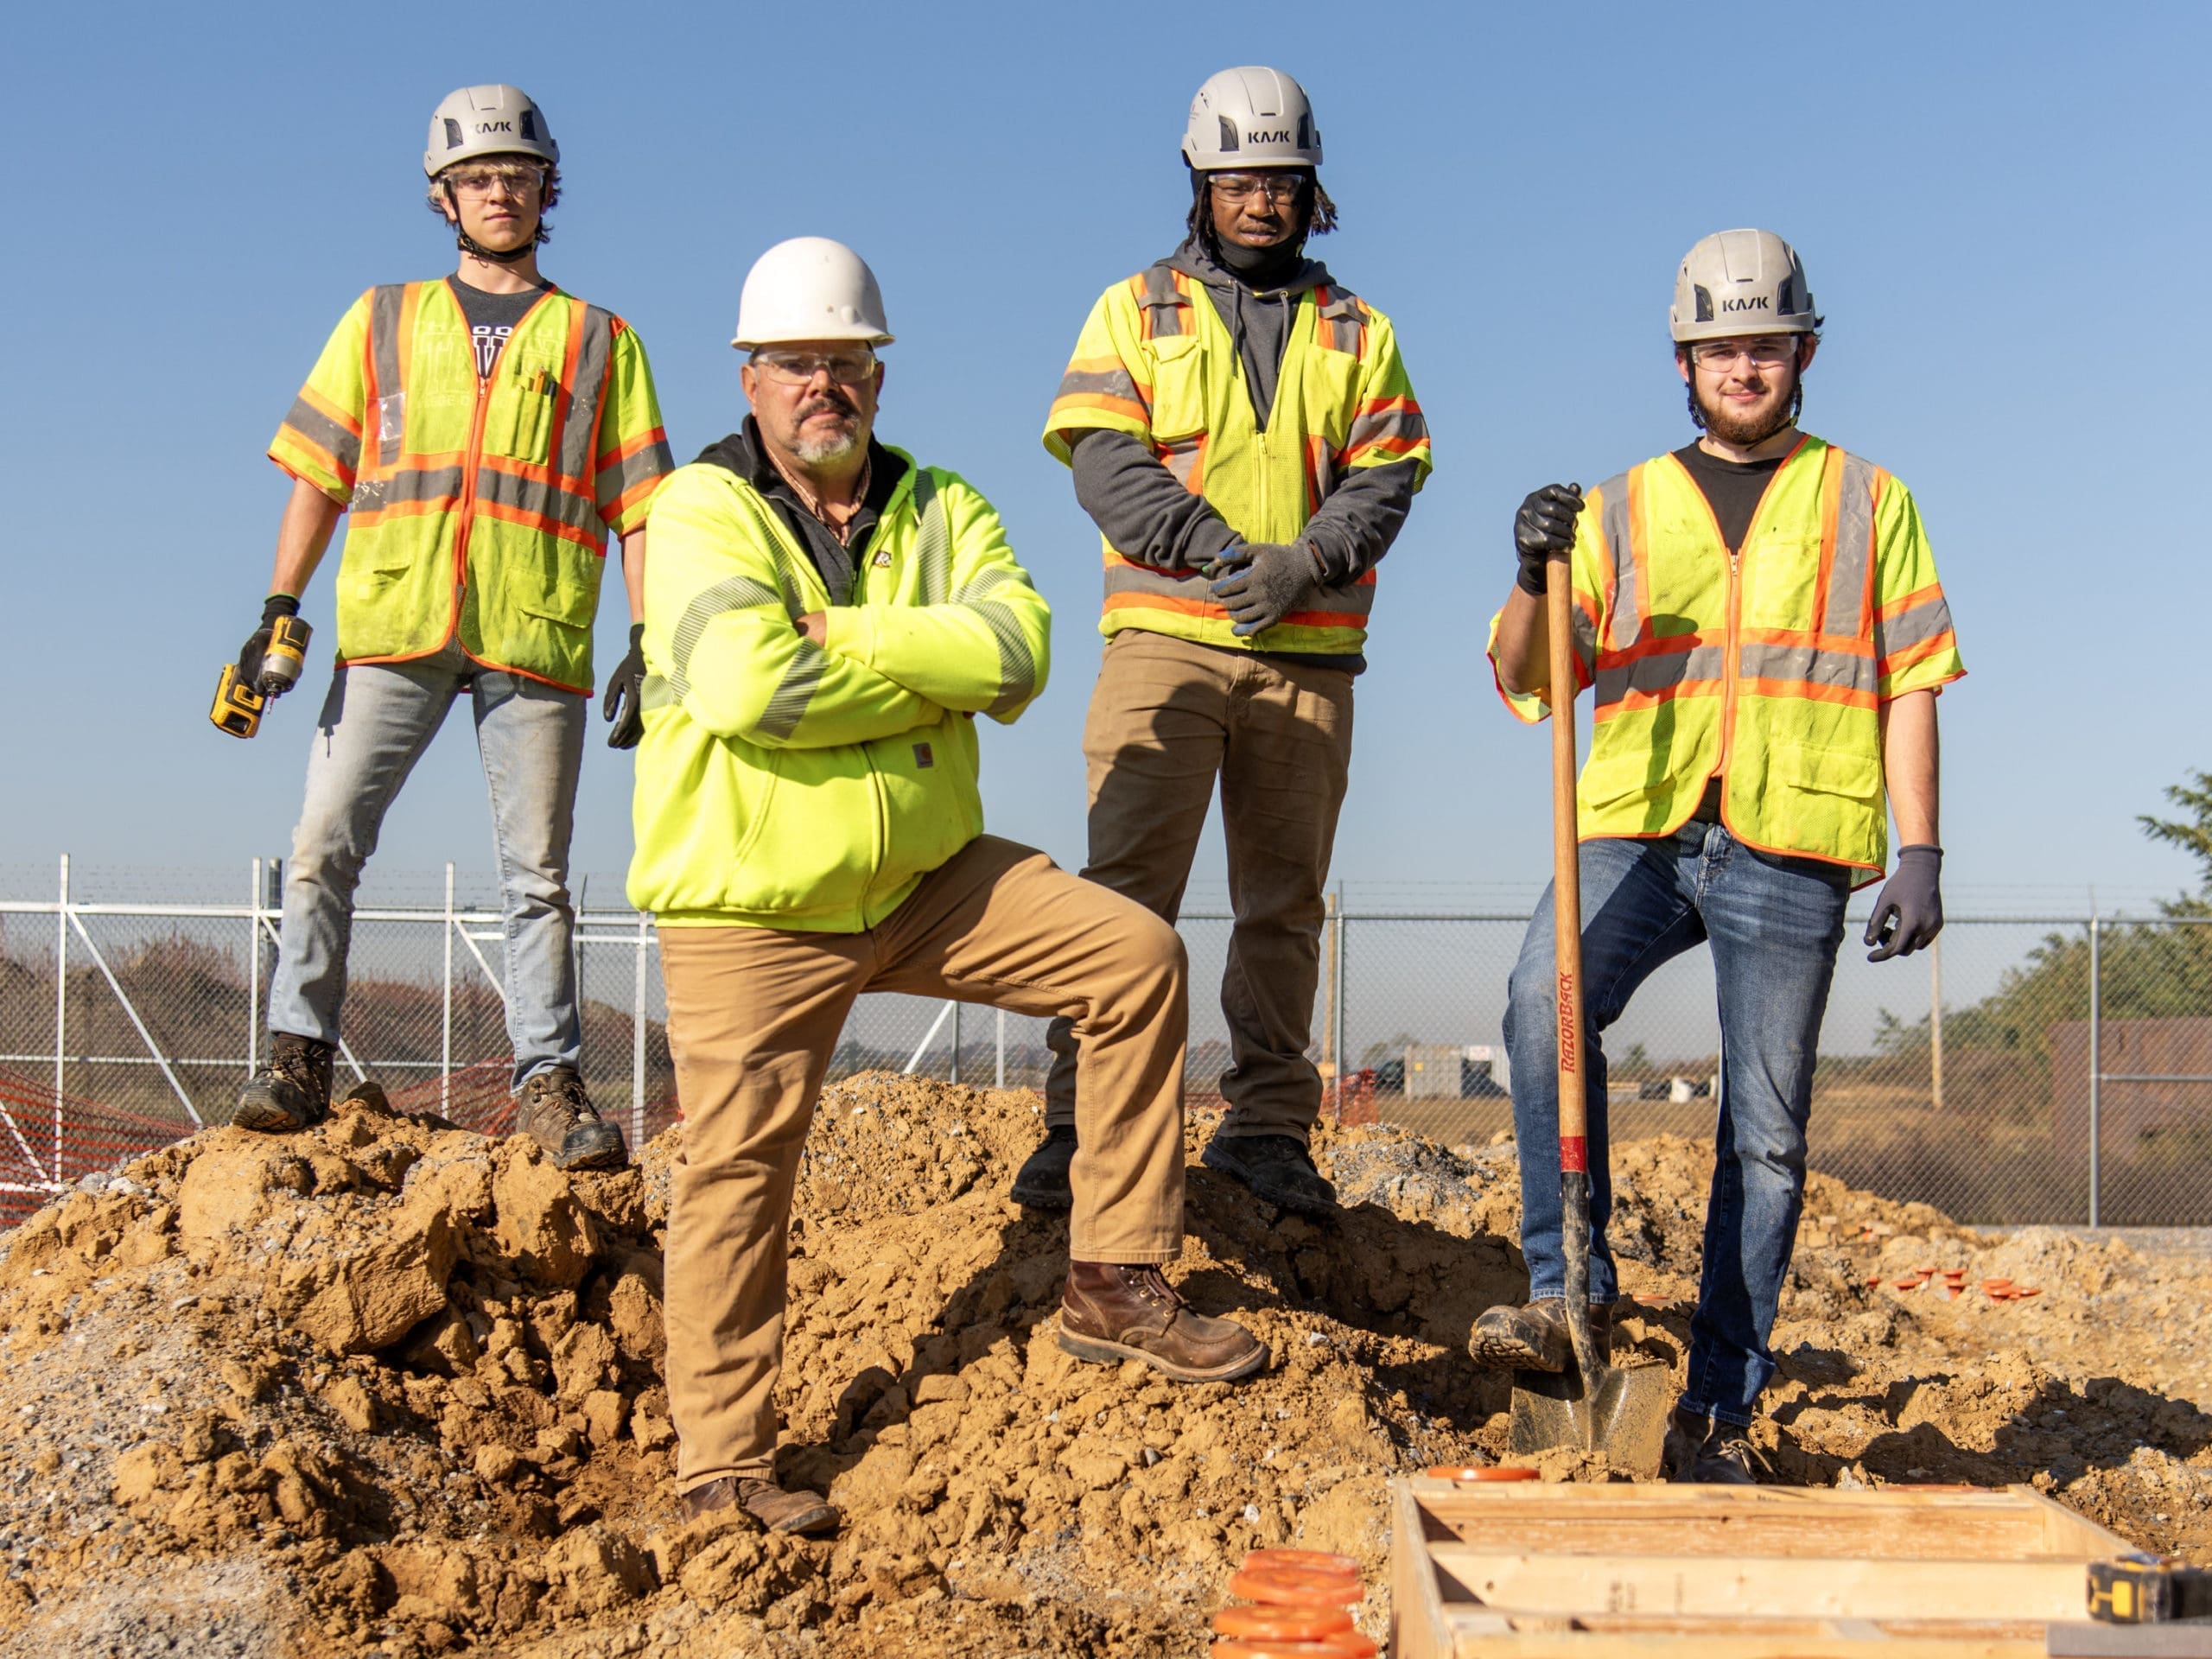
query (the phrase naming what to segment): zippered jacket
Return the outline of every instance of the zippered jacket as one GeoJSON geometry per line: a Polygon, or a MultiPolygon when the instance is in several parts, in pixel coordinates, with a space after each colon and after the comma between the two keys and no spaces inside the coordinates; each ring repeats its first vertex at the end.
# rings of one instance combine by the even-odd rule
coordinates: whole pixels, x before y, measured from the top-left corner
{"type": "Polygon", "coordinates": [[[637,750],[630,900],[666,925],[738,925],[838,933],[873,928],[982,829],[975,714],[1010,724],[1044,688],[1049,667],[1049,608],[1007,547],[996,511],[960,476],[889,449],[906,467],[861,555],[851,604],[833,606],[814,565],[772,504],[736,473],[703,460],[675,471],[653,499],[648,531],[642,739],[637,750]],[[813,612],[826,616],[827,645],[807,641],[794,621],[813,612]]]}
{"type": "Polygon", "coordinates": [[[641,524],[653,488],[673,468],[643,344],[619,316],[550,288],[517,325],[489,378],[480,378],[468,325],[448,285],[441,281],[379,286],[362,294],[334,331],[268,451],[276,465],[351,509],[336,584],[337,659],[342,664],[403,661],[433,654],[455,638],[474,660],[583,694],[593,688],[592,639],[608,531],[623,536],[641,524]]]}
{"type": "MultiPolygon", "coordinates": [[[[1770,480],[1738,556],[1730,556],[1704,494],[1679,460],[1664,454],[1607,480],[1586,495],[1572,557],[1578,687],[1594,687],[1593,737],[1577,789],[1580,837],[1665,836],[1689,820],[1713,774],[1722,775],[1721,818],[1736,838],[1759,850],[1821,859],[1878,874],[1886,865],[1886,819],[1878,712],[1881,703],[1911,691],[1939,687],[1964,674],[1949,612],[1916,505],[1905,486],[1875,465],[1807,435],[1770,480]]],[[[1535,722],[1549,712],[1543,698],[1506,692],[1498,689],[1518,718],[1535,722]]]]}
{"type": "MultiPolygon", "coordinates": [[[[1164,261],[1107,289],[1091,309],[1047,418],[1043,442],[1063,462],[1071,461],[1070,436],[1089,429],[1122,432],[1141,441],[1192,494],[1201,494],[1239,537],[1252,543],[1294,543],[1343,477],[1352,471],[1408,461],[1424,479],[1432,464],[1428,432],[1386,317],[1343,287],[1320,283],[1293,298],[1271,414],[1263,428],[1255,411],[1238,345],[1197,277],[1164,261]]],[[[1371,565],[1319,589],[1309,604],[1272,627],[1241,639],[1199,571],[1158,569],[1103,537],[1105,583],[1103,634],[1135,626],[1230,649],[1355,658],[1363,652],[1376,577],[1371,565]]]]}

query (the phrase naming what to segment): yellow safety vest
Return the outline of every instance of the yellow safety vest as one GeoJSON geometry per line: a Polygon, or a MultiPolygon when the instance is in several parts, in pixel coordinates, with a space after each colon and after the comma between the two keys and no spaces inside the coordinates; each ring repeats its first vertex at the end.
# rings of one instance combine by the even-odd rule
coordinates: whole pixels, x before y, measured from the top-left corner
{"type": "MultiPolygon", "coordinates": [[[[1387,318],[1343,288],[1325,284],[1299,295],[1281,363],[1274,410],[1264,431],[1255,416],[1238,350],[1200,282],[1161,263],[1108,289],[1092,308],[1049,415],[1043,442],[1064,463],[1070,461],[1069,434],[1090,428],[1123,431],[1146,443],[1189,491],[1201,494],[1248,542],[1293,543],[1345,472],[1411,460],[1424,480],[1432,465],[1430,440],[1387,318]]],[[[1218,646],[1267,652],[1354,656],[1363,650],[1376,573],[1319,592],[1310,606],[1263,632],[1241,639],[1201,574],[1160,570],[1124,556],[1102,537],[1105,577],[1103,634],[1135,626],[1218,646]]]]}
{"type": "MultiPolygon", "coordinates": [[[[1808,435],[1769,481],[1738,556],[1730,556],[1704,493],[1679,461],[1664,454],[1607,480],[1586,496],[1572,559],[1579,684],[1594,687],[1593,737],[1577,792],[1580,836],[1663,836],[1689,820],[1713,775],[1722,776],[1721,818],[1736,839],[1762,851],[1808,856],[1878,873],[1886,866],[1886,818],[1878,709],[1885,700],[1952,681],[1965,672],[1932,556],[1910,491],[1885,470],[1808,435]]],[[[1548,713],[1543,699],[1508,693],[1499,689],[1517,716],[1534,722],[1548,713]]]]}
{"type": "Polygon", "coordinates": [[[623,536],[641,524],[655,485],[673,468],[643,346],[619,316],[550,289],[514,328],[490,378],[480,380],[468,324],[445,282],[378,286],[362,295],[335,330],[268,451],[277,465],[351,508],[336,588],[337,657],[340,664],[403,661],[431,654],[455,638],[474,660],[582,693],[592,688],[591,639],[608,531],[623,536]]]}

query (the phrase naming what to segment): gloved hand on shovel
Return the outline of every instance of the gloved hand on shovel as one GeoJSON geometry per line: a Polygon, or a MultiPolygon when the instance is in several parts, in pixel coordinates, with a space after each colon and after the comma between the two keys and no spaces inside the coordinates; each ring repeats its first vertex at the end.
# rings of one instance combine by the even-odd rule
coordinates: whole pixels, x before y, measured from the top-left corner
{"type": "Polygon", "coordinates": [[[1526,497],[1515,518],[1515,547],[1521,566],[1516,581],[1523,591],[1541,599],[1546,592],[1545,564],[1552,558],[1570,554],[1574,544],[1576,519],[1584,505],[1579,484],[1546,486],[1526,497]]]}

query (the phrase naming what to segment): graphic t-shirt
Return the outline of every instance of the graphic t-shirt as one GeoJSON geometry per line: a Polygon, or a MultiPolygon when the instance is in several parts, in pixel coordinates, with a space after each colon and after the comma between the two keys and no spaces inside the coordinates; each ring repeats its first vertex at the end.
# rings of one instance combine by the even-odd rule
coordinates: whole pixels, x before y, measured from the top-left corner
{"type": "Polygon", "coordinates": [[[514,294],[495,294],[479,289],[451,276],[446,280],[470,327],[479,379],[490,378],[502,349],[522,319],[545,292],[545,288],[531,289],[514,294]]]}

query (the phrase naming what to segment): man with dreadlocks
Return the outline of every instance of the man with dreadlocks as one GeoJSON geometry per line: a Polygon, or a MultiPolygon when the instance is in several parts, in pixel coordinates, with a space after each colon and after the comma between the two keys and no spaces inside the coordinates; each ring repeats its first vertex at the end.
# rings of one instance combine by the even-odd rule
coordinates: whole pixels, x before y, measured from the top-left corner
{"type": "MultiPolygon", "coordinates": [[[[1193,189],[1186,237],[1172,255],[1107,290],[1091,310],[1047,419],[1045,446],[1072,470],[1077,496],[1103,536],[1105,650],[1087,721],[1089,877],[1174,920],[1218,775],[1236,921],[1221,995],[1232,1057],[1220,1085],[1229,1109],[1203,1158],[1270,1203],[1307,1216],[1330,1213],[1336,1198],[1307,1149],[1323,1087],[1306,1051],[1319,972],[1323,893],[1351,756],[1354,677],[1361,671],[1376,572],[1432,466],[1428,435],[1387,320],[1303,253],[1307,238],[1332,229],[1336,209],[1317,178],[1322,143],[1304,89],[1280,70],[1246,66],[1211,77],[1192,102],[1182,149],[1193,189]]],[[[1076,1140],[1077,1039],[1065,1020],[1052,1027],[1046,1139],[1015,1178],[1018,1201],[1066,1209],[1076,1140]]]]}
{"type": "MultiPolygon", "coordinates": [[[[457,697],[470,700],[489,792],[504,909],[505,996],[520,1128],[563,1168],[625,1162],[620,1129],[597,1116],[580,1078],[581,1034],[568,859],[593,675],[592,634],[608,535],[619,540],[632,622],[641,615],[645,511],[658,482],[673,469],[643,345],[620,318],[564,293],[539,275],[536,253],[558,190],[558,150],[539,108],[513,86],[480,85],[455,91],[432,114],[423,159],[430,207],[452,229],[461,256],[450,278],[372,287],[346,311],[268,450],[292,480],[261,625],[241,651],[239,679],[254,684],[276,618],[294,614],[344,512],[351,513],[334,593],[337,664],[310,751],[304,804],[285,874],[280,955],[270,991],[269,1061],[241,1091],[233,1122],[264,1133],[307,1128],[327,1113],[353,897],[385,813],[457,697]]],[[[637,742],[643,662],[633,626],[630,658],[612,678],[607,711],[620,747],[637,742]]]]}

